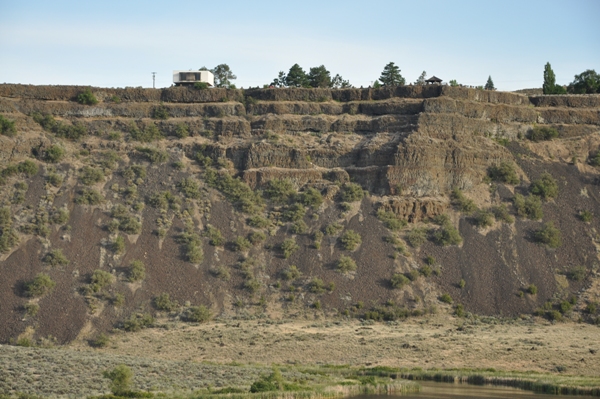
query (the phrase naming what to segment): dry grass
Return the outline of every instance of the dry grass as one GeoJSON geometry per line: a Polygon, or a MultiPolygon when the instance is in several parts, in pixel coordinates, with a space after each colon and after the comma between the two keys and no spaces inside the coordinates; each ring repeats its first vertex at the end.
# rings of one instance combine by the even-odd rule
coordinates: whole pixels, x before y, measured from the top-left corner
{"type": "MultiPolygon", "coordinates": [[[[135,334],[120,334],[113,337],[106,353],[165,359],[171,361],[198,361],[224,363],[232,362],[268,364],[348,364],[356,366],[379,366],[437,368],[494,368],[499,370],[553,372],[561,368],[568,374],[586,376],[600,376],[600,327],[585,324],[563,323],[552,325],[544,321],[504,321],[494,318],[474,320],[456,319],[443,313],[425,318],[410,319],[402,323],[370,324],[357,321],[247,321],[213,322],[196,326],[167,324],[164,328],[149,329],[135,334]]],[[[75,343],[73,348],[87,349],[86,343],[75,343]]]]}

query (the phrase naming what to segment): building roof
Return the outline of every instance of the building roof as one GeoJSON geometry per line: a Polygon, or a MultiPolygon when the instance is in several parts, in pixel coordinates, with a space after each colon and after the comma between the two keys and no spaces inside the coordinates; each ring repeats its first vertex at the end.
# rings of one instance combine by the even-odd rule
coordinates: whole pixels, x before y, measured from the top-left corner
{"type": "Polygon", "coordinates": [[[435,76],[433,76],[431,77],[430,78],[426,80],[426,82],[437,83],[441,83],[442,81],[443,80],[435,76]]]}

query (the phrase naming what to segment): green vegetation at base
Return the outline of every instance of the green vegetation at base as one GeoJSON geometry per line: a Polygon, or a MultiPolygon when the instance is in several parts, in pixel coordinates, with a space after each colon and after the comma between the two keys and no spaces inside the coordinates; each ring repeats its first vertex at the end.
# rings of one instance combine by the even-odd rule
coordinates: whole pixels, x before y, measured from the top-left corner
{"type": "Polygon", "coordinates": [[[541,197],[543,200],[547,201],[552,198],[555,198],[558,194],[558,185],[555,179],[548,172],[544,172],[539,179],[535,180],[531,183],[530,190],[532,194],[541,197]]]}

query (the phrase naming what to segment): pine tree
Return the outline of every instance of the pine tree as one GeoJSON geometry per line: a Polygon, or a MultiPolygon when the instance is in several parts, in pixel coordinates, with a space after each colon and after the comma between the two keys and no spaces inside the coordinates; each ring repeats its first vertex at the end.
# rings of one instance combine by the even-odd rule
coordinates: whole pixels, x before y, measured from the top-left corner
{"type": "Polygon", "coordinates": [[[496,90],[496,89],[492,80],[491,76],[489,76],[486,84],[484,88],[486,89],[484,90],[496,90]]]}
{"type": "Polygon", "coordinates": [[[423,71],[419,77],[415,82],[415,85],[425,85],[426,71],[423,71]]]}
{"type": "Polygon", "coordinates": [[[331,86],[332,81],[331,80],[331,75],[324,65],[319,66],[311,68],[307,76],[309,84],[312,87],[326,88],[331,86]]]}
{"type": "Polygon", "coordinates": [[[405,79],[400,73],[400,68],[393,63],[395,62],[389,62],[384,68],[379,79],[383,86],[388,86],[405,85],[405,79]]]}
{"type": "Polygon", "coordinates": [[[309,85],[307,76],[305,72],[298,64],[294,64],[290,69],[287,75],[286,80],[286,85],[290,87],[308,87],[309,85]]]}

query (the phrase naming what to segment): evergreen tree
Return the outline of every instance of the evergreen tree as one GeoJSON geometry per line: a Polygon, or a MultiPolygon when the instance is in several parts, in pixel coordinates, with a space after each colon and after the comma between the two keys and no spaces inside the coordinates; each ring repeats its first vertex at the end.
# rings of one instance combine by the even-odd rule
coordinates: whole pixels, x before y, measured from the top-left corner
{"type": "Polygon", "coordinates": [[[324,65],[319,66],[311,68],[307,76],[308,82],[311,87],[318,88],[324,88],[331,87],[331,76],[329,72],[324,65]]]}
{"type": "Polygon", "coordinates": [[[284,71],[280,71],[277,78],[275,78],[271,84],[272,86],[279,87],[285,87],[286,85],[287,76],[286,75],[284,71]]]}
{"type": "Polygon", "coordinates": [[[308,87],[309,85],[307,76],[305,72],[298,64],[294,64],[290,69],[286,77],[286,85],[290,87],[308,87]]]}
{"type": "Polygon", "coordinates": [[[405,85],[405,79],[400,73],[400,68],[393,63],[395,62],[389,62],[384,68],[379,79],[383,86],[388,86],[405,85]]]}
{"type": "Polygon", "coordinates": [[[489,76],[486,84],[484,88],[486,89],[484,90],[496,90],[496,89],[492,80],[491,76],[489,76]]]}
{"type": "Polygon", "coordinates": [[[425,85],[426,71],[423,71],[417,80],[415,81],[415,85],[425,85]]]}
{"type": "Polygon", "coordinates": [[[455,87],[459,86],[458,82],[456,81],[458,80],[453,79],[449,81],[450,86],[455,87]]]}
{"type": "Polygon", "coordinates": [[[332,79],[331,86],[331,87],[336,88],[352,88],[352,86],[349,82],[348,80],[344,80],[339,74],[335,74],[337,75],[332,79]]]}
{"type": "Polygon", "coordinates": [[[555,92],[555,82],[556,80],[554,72],[551,67],[550,63],[548,61],[544,68],[544,77],[543,90],[543,94],[554,94],[555,92]]]}

